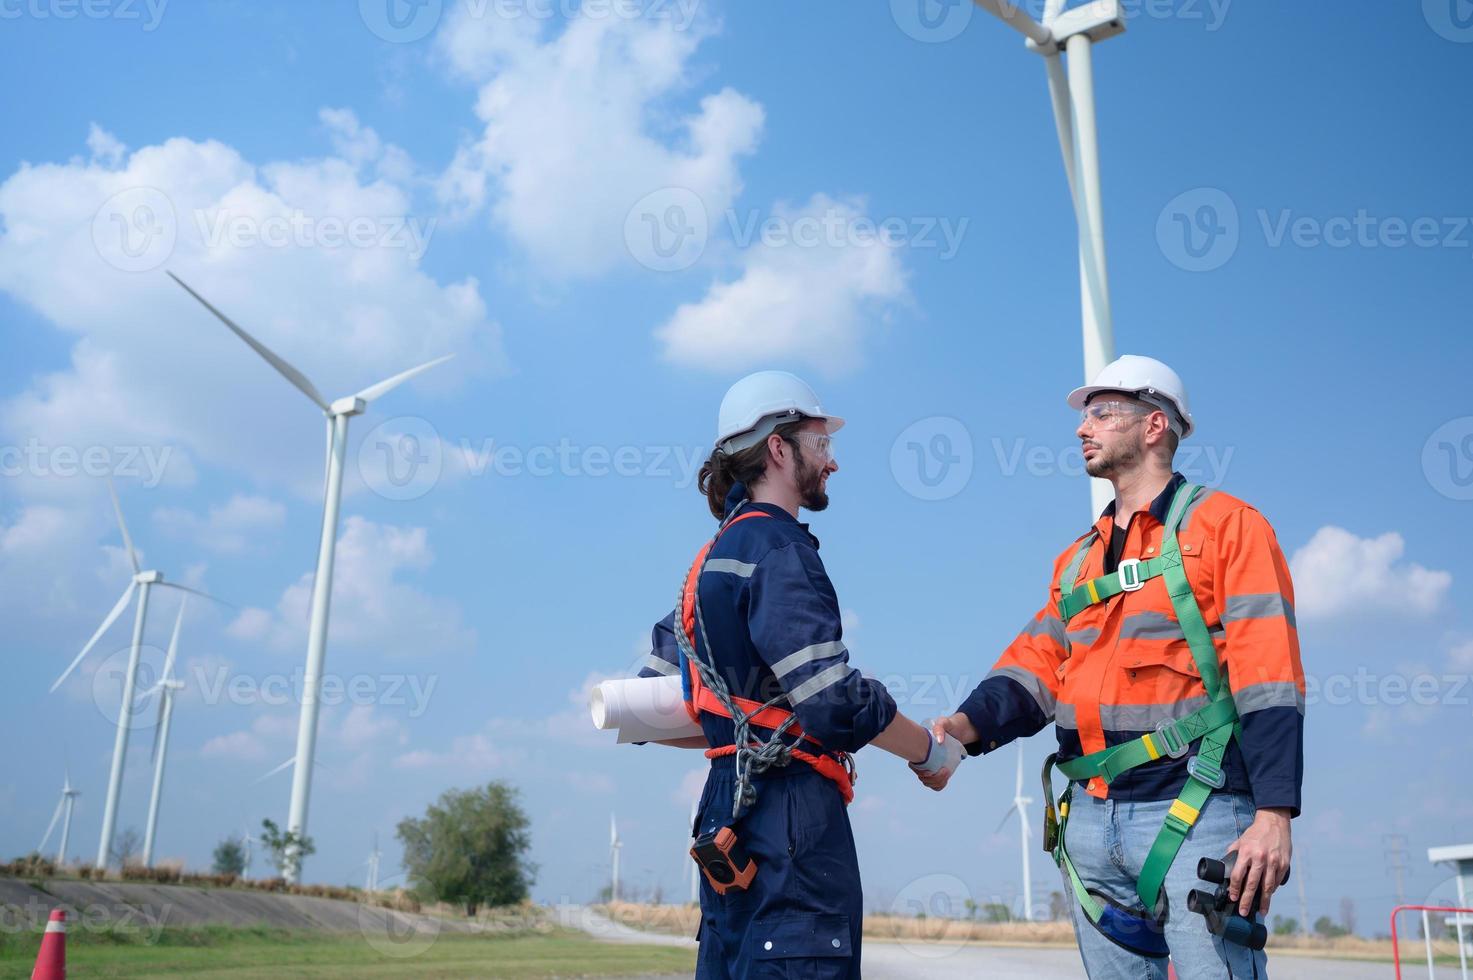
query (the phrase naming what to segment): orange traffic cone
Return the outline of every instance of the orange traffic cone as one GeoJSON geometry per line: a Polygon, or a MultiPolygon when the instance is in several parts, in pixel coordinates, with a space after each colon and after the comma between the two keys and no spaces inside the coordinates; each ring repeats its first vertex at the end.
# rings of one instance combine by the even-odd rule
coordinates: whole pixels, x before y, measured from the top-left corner
{"type": "Polygon", "coordinates": [[[64,980],[66,972],[65,961],[66,913],[61,909],[55,909],[51,913],[40,947],[31,980],[64,980]]]}

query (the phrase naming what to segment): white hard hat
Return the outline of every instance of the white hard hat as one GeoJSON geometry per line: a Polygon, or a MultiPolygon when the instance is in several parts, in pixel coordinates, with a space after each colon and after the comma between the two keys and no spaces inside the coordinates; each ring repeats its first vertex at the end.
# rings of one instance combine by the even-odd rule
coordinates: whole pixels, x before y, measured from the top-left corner
{"type": "Polygon", "coordinates": [[[1180,437],[1185,439],[1194,429],[1194,421],[1189,409],[1187,392],[1178,374],[1161,361],[1145,356],[1128,354],[1121,356],[1106,366],[1095,378],[1092,384],[1074,389],[1067,398],[1069,406],[1077,410],[1083,409],[1090,396],[1103,391],[1122,392],[1163,407],[1174,409],[1181,426],[1180,437]]]}
{"type": "Polygon", "coordinates": [[[831,435],[843,426],[844,419],[823,412],[817,396],[811,387],[794,375],[784,371],[760,371],[744,377],[731,386],[722,400],[719,412],[716,447],[728,453],[735,453],[760,443],[780,424],[804,418],[822,420],[831,435]]]}

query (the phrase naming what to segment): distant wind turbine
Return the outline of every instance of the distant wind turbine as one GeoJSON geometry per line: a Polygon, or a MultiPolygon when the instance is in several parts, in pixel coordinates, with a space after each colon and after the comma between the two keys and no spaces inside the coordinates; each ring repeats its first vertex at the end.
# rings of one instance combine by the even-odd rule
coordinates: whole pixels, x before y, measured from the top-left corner
{"type": "Polygon", "coordinates": [[[172,676],[187,597],[183,597],[180,603],[160,680],[147,694],[156,694],[159,699],[159,711],[155,729],[152,753],[155,768],[145,833],[143,861],[145,867],[152,867],[154,846],[175,693],[185,686],[172,676]]]}
{"type": "MultiPolygon", "coordinates": [[[[305,838],[328,627],[332,578],[349,418],[363,413],[371,402],[419,374],[454,357],[448,354],[369,386],[355,394],[329,403],[304,374],[266,347],[170,272],[169,276],[317,406],[327,418],[326,467],[323,522],[312,594],[308,647],[297,741],[292,789],[287,829],[305,838]]],[[[288,880],[294,883],[300,878],[300,861],[288,862],[288,880]]]]}
{"type": "Polygon", "coordinates": [[[114,834],[131,720],[135,707],[134,701],[141,648],[151,587],[156,585],[195,594],[216,601],[213,597],[183,585],[165,581],[162,572],[142,569],[124,518],[115,488],[109,478],[107,483],[127,555],[134,572],[124,592],[102,623],[80,652],[51,686],[50,691],[55,692],[72,673],[127,607],[136,589],[139,597],[132,637],[131,651],[125,673],[111,768],[96,866],[98,870],[106,870],[114,834]]]}
{"type": "Polygon", "coordinates": [[[64,784],[61,796],[45,834],[37,849],[37,853],[43,853],[59,818],[62,822],[62,829],[55,863],[59,869],[64,863],[69,840],[70,829],[75,798],[80,795],[80,791],[74,789],[70,783],[68,766],[64,774],[64,784]]]}
{"type": "Polygon", "coordinates": [[[1033,921],[1030,857],[1030,847],[1031,831],[1028,820],[1028,806],[1033,803],[1033,799],[1023,796],[1023,752],[1020,744],[1018,755],[1016,775],[1015,794],[1012,804],[1004,814],[997,828],[999,832],[1015,811],[1018,815],[1020,830],[1020,838],[1022,861],[1023,909],[1023,920],[1033,921]]]}
{"type": "Polygon", "coordinates": [[[611,879],[610,902],[615,904],[619,899],[619,853],[623,845],[619,838],[614,814],[611,812],[611,835],[610,839],[611,859],[611,879]]]}

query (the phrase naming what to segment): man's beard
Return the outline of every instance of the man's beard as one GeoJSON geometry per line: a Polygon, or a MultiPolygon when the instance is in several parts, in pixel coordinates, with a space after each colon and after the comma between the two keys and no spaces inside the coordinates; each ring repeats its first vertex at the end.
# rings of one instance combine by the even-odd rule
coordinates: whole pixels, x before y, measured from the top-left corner
{"type": "Polygon", "coordinates": [[[1112,451],[1098,445],[1097,453],[1093,458],[1086,461],[1086,471],[1089,476],[1097,478],[1108,478],[1137,461],[1141,455],[1140,447],[1134,444],[1118,444],[1112,451]]]}
{"type": "Polygon", "coordinates": [[[829,498],[822,486],[826,468],[809,466],[806,461],[800,458],[797,474],[797,488],[799,492],[801,506],[813,512],[823,511],[829,505],[829,498]]]}

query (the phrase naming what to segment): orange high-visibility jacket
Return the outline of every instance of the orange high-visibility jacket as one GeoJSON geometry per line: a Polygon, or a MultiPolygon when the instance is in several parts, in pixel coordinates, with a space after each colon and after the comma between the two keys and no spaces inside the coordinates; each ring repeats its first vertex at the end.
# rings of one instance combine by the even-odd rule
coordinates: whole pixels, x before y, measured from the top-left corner
{"type": "MultiPolygon", "coordinates": [[[[981,735],[968,751],[985,753],[1056,722],[1061,761],[1134,740],[1162,723],[1186,716],[1207,703],[1207,694],[1161,577],[1082,610],[1065,626],[1059,612],[1061,574],[1077,553],[1083,535],[1054,559],[1047,601],[1004,652],[992,670],[960,707],[981,735]]],[[[1288,566],[1270,524],[1256,509],[1225,492],[1203,489],[1186,513],[1177,532],[1187,577],[1217,647],[1222,674],[1233,695],[1242,725],[1242,737],[1231,742],[1223,763],[1227,791],[1251,794],[1257,807],[1286,807],[1299,812],[1303,765],[1304,680],[1288,566]]],[[[1186,760],[1197,751],[1195,744],[1187,757],[1163,758],[1118,776],[1108,788],[1096,777],[1086,788],[1092,796],[1122,800],[1167,800],[1175,798],[1186,779],[1186,760]]],[[[1131,518],[1121,558],[1150,559],[1160,554],[1166,511],[1183,477],[1177,473],[1150,507],[1131,518]]],[[[1094,527],[1098,535],[1079,570],[1077,585],[1104,574],[1104,557],[1114,529],[1113,502],[1094,527]]]]}

